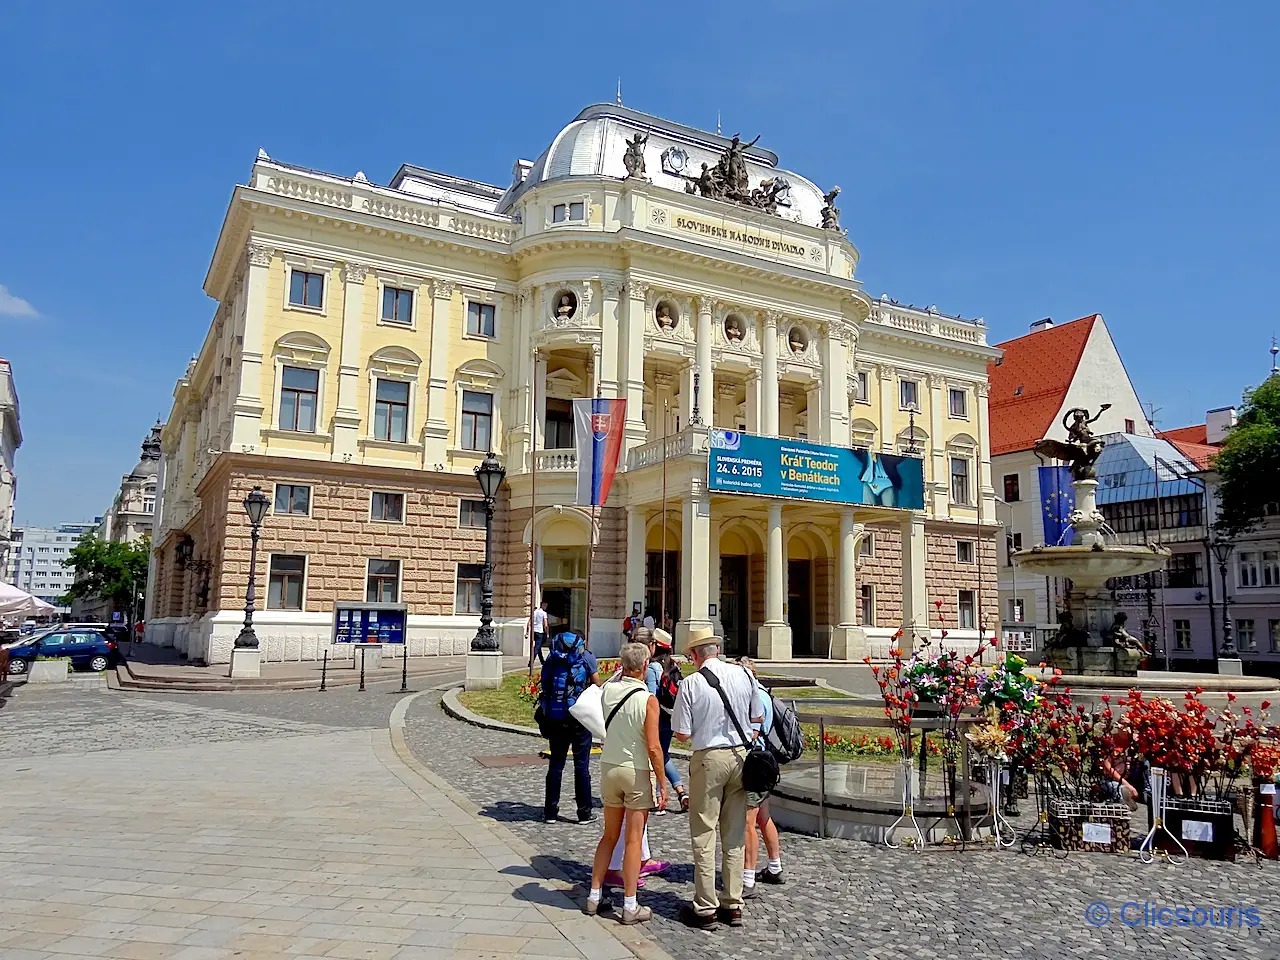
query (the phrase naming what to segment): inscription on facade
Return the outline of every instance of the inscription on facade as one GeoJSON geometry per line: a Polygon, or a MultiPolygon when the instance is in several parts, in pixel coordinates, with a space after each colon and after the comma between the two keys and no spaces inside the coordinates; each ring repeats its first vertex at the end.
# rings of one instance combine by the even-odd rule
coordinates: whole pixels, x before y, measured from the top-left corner
{"type": "Polygon", "coordinates": [[[759,233],[742,230],[681,215],[675,218],[676,228],[712,238],[725,240],[805,259],[809,252],[805,245],[782,239],[777,239],[759,233]]]}

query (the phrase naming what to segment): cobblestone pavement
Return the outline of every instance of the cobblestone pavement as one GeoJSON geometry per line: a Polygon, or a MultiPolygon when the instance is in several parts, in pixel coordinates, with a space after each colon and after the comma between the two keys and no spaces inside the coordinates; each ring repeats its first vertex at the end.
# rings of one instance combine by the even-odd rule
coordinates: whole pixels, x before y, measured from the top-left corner
{"type": "MultiPolygon", "coordinates": [[[[666,879],[651,878],[640,898],[658,913],[648,932],[675,958],[867,957],[888,960],[914,956],[971,958],[1091,958],[1142,953],[1160,957],[1275,957],[1280,946],[1280,864],[1193,862],[1144,866],[1135,855],[1075,854],[1066,859],[990,849],[895,851],[865,843],[783,834],[783,858],[789,881],[781,887],[762,887],[761,897],[748,903],[744,928],[691,932],[675,919],[679,905],[693,893],[687,817],[670,814],[649,820],[654,857],[676,863],[666,879]],[[1119,921],[1124,903],[1131,901],[1190,906],[1255,906],[1263,923],[1258,929],[1127,927],[1119,921]],[[1095,900],[1109,905],[1112,921],[1097,929],[1085,922],[1085,908],[1095,900]]],[[[545,768],[542,764],[489,768],[476,763],[475,756],[534,755],[543,745],[536,739],[460,725],[443,714],[435,697],[420,697],[410,707],[406,728],[408,743],[422,761],[473,799],[485,815],[501,822],[541,853],[534,866],[559,870],[584,883],[600,827],[565,822],[547,827],[540,820],[545,768]]],[[[571,797],[571,768],[564,787],[571,797]]]]}
{"type": "Polygon", "coordinates": [[[619,960],[631,954],[600,922],[586,918],[512,850],[502,834],[461,807],[395,755],[385,721],[371,714],[375,693],[365,701],[327,700],[325,722],[314,722],[311,695],[263,694],[248,698],[174,700],[101,691],[21,689],[0,708],[0,780],[6,818],[0,837],[0,956],[5,960],[106,956],[136,960],[263,960],[282,957],[489,959],[535,956],[619,960]]]}

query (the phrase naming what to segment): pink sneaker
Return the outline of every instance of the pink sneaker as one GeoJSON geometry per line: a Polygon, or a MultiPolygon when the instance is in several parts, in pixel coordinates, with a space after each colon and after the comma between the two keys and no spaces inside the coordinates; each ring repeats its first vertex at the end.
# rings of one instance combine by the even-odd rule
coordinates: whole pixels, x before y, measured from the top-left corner
{"type": "MultiPolygon", "coordinates": [[[[603,884],[608,886],[620,888],[624,888],[624,879],[619,871],[608,870],[603,879],[603,884]]],[[[644,888],[644,875],[645,871],[643,866],[637,884],[638,889],[644,888]]]]}
{"type": "Polygon", "coordinates": [[[673,865],[669,862],[657,860],[650,860],[643,864],[640,869],[640,876],[643,877],[647,875],[662,875],[673,865]]]}

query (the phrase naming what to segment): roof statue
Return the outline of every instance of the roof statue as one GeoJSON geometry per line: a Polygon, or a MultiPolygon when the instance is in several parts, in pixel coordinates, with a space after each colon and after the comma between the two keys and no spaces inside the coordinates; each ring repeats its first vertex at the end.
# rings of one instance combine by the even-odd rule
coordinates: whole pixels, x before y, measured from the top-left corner
{"type": "Polygon", "coordinates": [[[759,209],[770,214],[776,214],[780,203],[789,202],[790,182],[780,175],[764,180],[754,190],[750,186],[750,178],[744,153],[759,140],[759,136],[744,144],[736,133],[713,168],[703,162],[701,173],[695,176],[684,175],[686,192],[710,199],[733,202],[759,209]]]}
{"type": "Polygon", "coordinates": [[[840,231],[839,217],[840,211],[835,205],[835,199],[842,190],[838,185],[833,187],[831,191],[823,195],[824,206],[821,211],[821,225],[824,229],[840,231]]]}
{"type": "Polygon", "coordinates": [[[626,141],[626,150],[623,158],[623,162],[626,169],[628,178],[644,177],[645,173],[645,165],[643,149],[648,140],[648,136],[636,133],[632,139],[626,141]]]}
{"type": "Polygon", "coordinates": [[[1071,408],[1064,416],[1062,422],[1067,431],[1067,440],[1040,439],[1034,446],[1035,453],[1053,458],[1067,461],[1070,467],[1073,480],[1096,480],[1095,466],[1105,446],[1104,441],[1093,434],[1090,424],[1096,421],[1112,405],[1108,403],[1102,405],[1096,414],[1090,417],[1088,409],[1081,407],[1071,408]]]}

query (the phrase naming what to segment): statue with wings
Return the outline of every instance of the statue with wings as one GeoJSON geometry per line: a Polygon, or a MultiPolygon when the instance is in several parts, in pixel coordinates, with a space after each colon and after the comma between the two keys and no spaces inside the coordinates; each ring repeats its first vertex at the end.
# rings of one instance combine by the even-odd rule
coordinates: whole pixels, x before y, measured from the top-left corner
{"type": "Polygon", "coordinates": [[[1096,414],[1091,417],[1088,410],[1082,407],[1072,408],[1064,416],[1062,423],[1067,432],[1067,440],[1040,439],[1035,445],[1035,452],[1044,456],[1065,461],[1069,464],[1073,480],[1096,480],[1095,465],[1105,446],[1104,442],[1093,433],[1089,426],[1112,406],[1108,403],[1101,406],[1096,414]]]}

